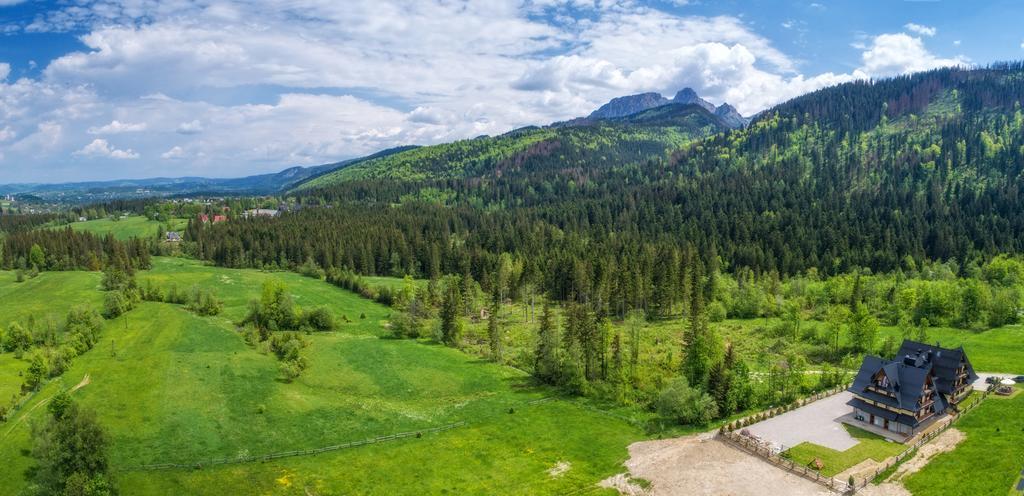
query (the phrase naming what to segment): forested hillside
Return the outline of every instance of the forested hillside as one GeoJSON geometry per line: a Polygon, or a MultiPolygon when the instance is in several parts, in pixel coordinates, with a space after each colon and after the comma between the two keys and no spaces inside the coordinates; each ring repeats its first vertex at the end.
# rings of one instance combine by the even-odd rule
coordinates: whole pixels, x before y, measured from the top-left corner
{"type": "Polygon", "coordinates": [[[650,288],[661,266],[683,260],[687,245],[708,264],[718,257],[722,268],[794,274],[813,268],[824,273],[846,272],[858,266],[887,272],[905,265],[905,260],[958,260],[965,268],[1000,252],[1020,252],[1024,213],[1019,207],[1024,138],[1018,100],[1024,93],[1020,66],[1001,66],[973,71],[946,69],[873,83],[850,83],[805,96],[761,114],[748,128],[715,135],[684,147],[684,135],[644,128],[594,126],[529,130],[503,148],[488,148],[489,139],[416,149],[385,160],[411,160],[397,168],[345,169],[351,180],[302,192],[299,200],[308,205],[336,203],[334,210],[310,209],[275,220],[257,220],[190,232],[201,245],[200,256],[227,265],[299,264],[310,256],[323,266],[346,266],[368,274],[392,273],[396,267],[415,275],[468,271],[478,278],[491,271],[500,253],[512,253],[554,294],[564,296],[602,280],[644,281],[639,287],[650,288]],[[432,175],[408,172],[406,165],[421,171],[462,171],[461,177],[442,172],[443,179],[380,181],[374,175],[414,178],[432,175]],[[456,161],[468,149],[493,159],[471,162],[456,161]],[[670,157],[650,151],[677,145],[670,157]],[[410,153],[424,154],[413,162],[410,153]]]}
{"type": "Polygon", "coordinates": [[[400,153],[363,161],[299,184],[295,190],[307,191],[356,180],[375,179],[391,179],[414,181],[499,175],[534,163],[554,160],[567,166],[584,167],[632,164],[650,159],[664,159],[674,150],[689,142],[729,128],[720,118],[696,105],[669,104],[625,116],[578,119],[543,128],[533,127],[524,128],[494,137],[482,137],[445,144],[417,148],[400,153]]]}

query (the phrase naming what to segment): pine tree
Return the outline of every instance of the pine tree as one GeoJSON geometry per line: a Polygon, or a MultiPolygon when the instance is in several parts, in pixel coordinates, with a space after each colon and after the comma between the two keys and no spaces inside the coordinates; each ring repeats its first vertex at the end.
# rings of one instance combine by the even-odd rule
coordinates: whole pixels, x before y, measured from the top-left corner
{"type": "Polygon", "coordinates": [[[554,322],[550,303],[545,299],[539,323],[537,347],[535,353],[534,375],[543,382],[552,384],[556,382],[559,370],[559,347],[558,332],[554,322]]]}
{"type": "Polygon", "coordinates": [[[853,287],[851,293],[851,297],[849,306],[851,312],[856,313],[862,300],[861,274],[859,269],[857,270],[854,281],[853,287]]]}
{"type": "Polygon", "coordinates": [[[702,389],[707,387],[713,355],[713,344],[704,309],[703,303],[704,291],[701,283],[702,277],[702,268],[698,262],[692,272],[691,285],[695,290],[691,292],[690,317],[689,328],[686,334],[686,346],[684,350],[683,367],[683,373],[691,386],[702,389]]]}
{"type": "Polygon", "coordinates": [[[488,319],[488,336],[490,348],[491,359],[496,362],[501,362],[502,356],[501,327],[500,329],[500,296],[497,290],[495,291],[492,298],[488,319]]]}
{"type": "Polygon", "coordinates": [[[440,315],[441,338],[444,343],[449,346],[457,346],[461,337],[462,329],[462,323],[460,315],[461,292],[460,291],[458,278],[452,278],[448,283],[444,293],[440,315]]]}

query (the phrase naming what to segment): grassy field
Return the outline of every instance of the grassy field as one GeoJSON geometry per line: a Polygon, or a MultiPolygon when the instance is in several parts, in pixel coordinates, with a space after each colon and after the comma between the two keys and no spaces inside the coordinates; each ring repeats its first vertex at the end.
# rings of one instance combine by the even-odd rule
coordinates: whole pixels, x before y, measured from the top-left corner
{"type": "MultiPolygon", "coordinates": [[[[98,309],[103,295],[99,292],[100,274],[87,272],[42,272],[35,278],[27,279],[20,283],[16,282],[15,273],[8,271],[0,271],[0,327],[7,328],[12,322],[18,322],[24,327],[29,327],[28,320],[30,316],[34,318],[36,326],[58,325],[63,322],[68,311],[75,306],[83,305],[98,309]]],[[[0,404],[6,405],[14,394],[18,392],[23,381],[20,373],[27,370],[27,361],[16,359],[13,353],[0,353],[0,404]]]]}
{"type": "MultiPolygon", "coordinates": [[[[108,218],[76,222],[69,224],[75,230],[91,232],[102,235],[112,233],[116,238],[124,240],[133,237],[148,238],[156,236],[161,222],[152,220],[142,216],[129,216],[131,217],[116,220],[108,218]]],[[[165,225],[166,230],[180,231],[187,227],[187,219],[173,219],[165,225]]]]}
{"type": "MultiPolygon", "coordinates": [[[[88,374],[91,382],[73,395],[95,411],[111,438],[111,460],[122,494],[494,494],[562,494],[585,488],[622,470],[629,443],[646,437],[637,426],[650,419],[650,414],[623,407],[613,413],[635,419],[633,423],[592,410],[586,402],[559,400],[530,404],[552,393],[532,386],[525,374],[431,342],[389,339],[386,325],[392,310],[323,282],[291,273],[223,269],[180,258],[154,257],[152,270],[139,272],[139,281],[211,289],[226,305],[217,317],[198,317],[173,304],[144,303],[120,319],[108,321],[100,345],[77,359],[71,369],[36,395],[10,422],[0,425],[0,459],[8,462],[0,474],[0,487],[17,492],[32,461],[21,452],[29,443],[29,424],[46,410],[39,407],[60,388],[73,386],[88,374]],[[310,335],[306,355],[311,365],[295,383],[282,382],[276,359],[245,344],[235,327],[267,279],[283,280],[300,307],[327,307],[340,323],[337,332],[310,335]],[[419,430],[460,421],[469,425],[451,431],[314,456],[189,470],[143,471],[132,469],[142,464],[171,462],[192,464],[214,459],[313,448],[399,432],[419,430]],[[564,461],[572,468],[555,477],[547,471],[564,461]]],[[[11,272],[0,272],[0,324],[36,314],[60,319],[76,303],[100,306],[99,273],[46,273],[19,285],[11,272]]],[[[1022,340],[1019,326],[979,333],[937,329],[932,333],[947,346],[961,339],[979,370],[1011,370],[1018,348],[1002,348],[1022,340]]],[[[801,345],[766,336],[759,321],[728,321],[714,325],[756,368],[801,345]]],[[[643,367],[676,366],[683,321],[644,322],[643,367]]],[[[515,305],[505,310],[507,354],[525,360],[533,345],[536,323],[527,319],[524,306],[515,305]]],[[[858,447],[843,453],[818,453],[833,474],[855,457],[880,456],[887,447],[867,438],[858,447]]],[[[5,353],[0,356],[0,400],[16,392],[25,363],[5,353]]],[[[470,322],[466,335],[471,347],[484,347],[485,322],[470,322]]],[[[373,278],[373,285],[402,285],[399,279],[373,278]]]]}
{"type": "Polygon", "coordinates": [[[57,322],[62,322],[68,311],[76,306],[81,305],[98,308],[103,298],[100,288],[101,274],[97,272],[42,272],[36,277],[17,283],[14,271],[0,271],[0,325],[5,327],[15,321],[25,322],[32,315],[39,325],[52,318],[57,322]]]}
{"type": "Polygon", "coordinates": [[[844,451],[840,451],[807,442],[802,443],[786,451],[784,455],[799,464],[807,466],[818,457],[825,463],[821,471],[825,476],[833,476],[846,470],[869,458],[881,462],[890,457],[898,454],[906,449],[906,445],[889,441],[882,437],[864,430],[844,424],[843,426],[853,438],[859,440],[858,444],[844,451]]]}
{"type": "Polygon", "coordinates": [[[46,411],[38,406],[61,388],[76,384],[88,373],[92,382],[74,393],[74,398],[95,411],[110,436],[112,465],[122,494],[310,494],[380,494],[467,493],[560,494],[591,485],[622,470],[627,445],[644,435],[628,423],[561,400],[528,404],[551,393],[531,386],[524,374],[439,345],[384,337],[389,309],[319,281],[292,274],[214,268],[181,259],[155,258],[154,268],[138,278],[209,287],[226,303],[222,316],[199,318],[178,306],[145,302],[124,317],[107,322],[100,345],[79,358],[62,378],[49,384],[9,422],[0,426],[0,458],[8,463],[0,473],[0,487],[16,490],[24,485],[22,473],[32,462],[20,452],[29,444],[29,422],[46,411]],[[350,317],[336,332],[310,335],[309,367],[294,384],[281,381],[276,359],[246,345],[232,324],[245,314],[248,300],[257,296],[264,279],[281,278],[302,307],[325,305],[338,317],[350,317]],[[308,457],[199,470],[135,471],[131,467],[152,462],[194,463],[212,459],[311,448],[457,422],[468,421],[468,427],[422,437],[308,457]],[[571,467],[564,475],[552,476],[547,471],[562,461],[571,467]]]}
{"type": "Polygon", "coordinates": [[[966,439],[952,451],[935,456],[922,470],[902,480],[903,485],[916,496],[926,496],[955,494],[1001,495],[1012,494],[1011,489],[1024,467],[1024,394],[1017,394],[1009,399],[991,395],[979,406],[967,414],[955,426],[966,435],[966,439]]]}

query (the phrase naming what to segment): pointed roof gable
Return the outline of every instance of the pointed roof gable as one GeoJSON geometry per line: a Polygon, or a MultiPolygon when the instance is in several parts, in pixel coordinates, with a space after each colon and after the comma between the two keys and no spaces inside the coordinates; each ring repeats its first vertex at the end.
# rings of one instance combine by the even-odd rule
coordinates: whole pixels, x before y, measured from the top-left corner
{"type": "Polygon", "coordinates": [[[965,366],[967,374],[967,383],[974,383],[978,378],[962,346],[955,348],[943,348],[939,346],[910,340],[904,340],[896,356],[898,360],[908,356],[917,356],[923,354],[928,354],[930,360],[934,365],[936,380],[936,385],[939,391],[945,394],[950,394],[953,388],[952,386],[956,378],[957,372],[962,362],[965,366]]]}

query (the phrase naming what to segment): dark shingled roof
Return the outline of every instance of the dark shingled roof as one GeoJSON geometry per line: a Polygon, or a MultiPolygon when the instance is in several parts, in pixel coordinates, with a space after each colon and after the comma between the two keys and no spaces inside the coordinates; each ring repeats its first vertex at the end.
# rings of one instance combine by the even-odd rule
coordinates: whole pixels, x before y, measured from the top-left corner
{"type": "Polygon", "coordinates": [[[962,347],[951,349],[942,348],[938,346],[909,340],[904,340],[897,354],[896,360],[902,360],[908,356],[916,356],[922,353],[930,354],[930,360],[933,364],[936,377],[936,387],[939,392],[947,395],[953,393],[953,383],[956,378],[956,371],[963,361],[966,365],[966,369],[968,374],[967,383],[974,383],[978,378],[962,347]]]}
{"type": "MultiPolygon", "coordinates": [[[[907,364],[900,361],[890,361],[874,356],[865,356],[863,363],[852,385],[849,390],[862,397],[894,407],[913,411],[917,410],[917,403],[925,384],[926,379],[933,369],[932,365],[926,363],[919,367],[907,364]],[[867,387],[873,384],[873,378],[881,369],[888,379],[887,389],[893,396],[868,391],[867,387]]],[[[944,409],[938,411],[940,414],[944,409]]]]}

